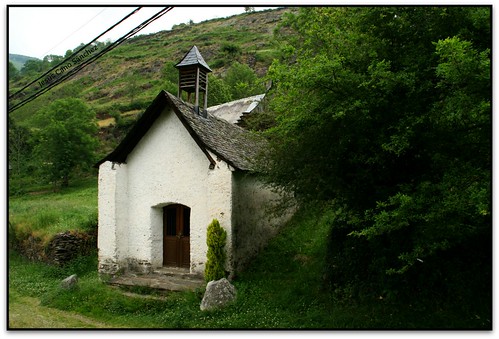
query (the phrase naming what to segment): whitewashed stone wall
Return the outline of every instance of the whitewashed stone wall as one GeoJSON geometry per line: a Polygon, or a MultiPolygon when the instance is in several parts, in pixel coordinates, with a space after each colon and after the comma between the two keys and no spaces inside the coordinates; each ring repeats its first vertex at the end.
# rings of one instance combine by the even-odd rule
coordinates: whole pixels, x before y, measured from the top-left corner
{"type": "MultiPolygon", "coordinates": [[[[175,114],[171,111],[164,111],[128,156],[126,165],[113,165],[108,162],[101,165],[99,171],[99,263],[101,273],[112,273],[120,269],[148,272],[151,268],[162,266],[163,254],[163,222],[162,207],[171,204],[182,204],[191,208],[190,233],[191,263],[190,268],[192,273],[203,273],[206,260],[206,228],[215,217],[231,236],[232,197],[231,174],[233,169],[223,161],[218,160],[214,169],[209,168],[210,162],[175,114]]],[[[229,241],[228,250],[231,258],[231,241],[229,241]]]]}
{"type": "Polygon", "coordinates": [[[126,221],[128,214],[127,191],[127,169],[126,165],[113,164],[109,162],[105,162],[99,167],[98,196],[99,213],[98,214],[98,238],[99,260],[99,271],[111,274],[115,274],[126,266],[127,221],[126,221]]]}
{"type": "Polygon", "coordinates": [[[285,224],[295,212],[296,208],[294,201],[289,204],[286,208],[277,210],[276,207],[282,200],[282,195],[275,192],[261,183],[255,176],[241,172],[234,172],[233,179],[233,230],[234,234],[232,239],[233,247],[237,249],[234,255],[235,267],[235,271],[240,271],[248,264],[251,259],[259,253],[262,248],[268,243],[269,239],[275,236],[281,226],[285,224]]]}

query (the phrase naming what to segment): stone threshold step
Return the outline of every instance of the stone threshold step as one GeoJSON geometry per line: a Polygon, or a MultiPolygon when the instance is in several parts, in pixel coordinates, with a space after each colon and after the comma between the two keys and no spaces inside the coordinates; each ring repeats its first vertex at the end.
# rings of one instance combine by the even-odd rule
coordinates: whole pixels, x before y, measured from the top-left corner
{"type": "Polygon", "coordinates": [[[171,277],[176,277],[197,280],[195,279],[203,280],[203,277],[201,275],[197,274],[190,273],[189,269],[184,268],[170,267],[161,267],[163,268],[158,268],[153,270],[151,274],[157,275],[161,275],[171,277]]]}
{"type": "Polygon", "coordinates": [[[149,274],[145,275],[125,275],[111,279],[109,283],[113,285],[132,286],[142,286],[156,289],[172,291],[182,291],[193,290],[204,287],[205,283],[203,279],[199,279],[175,276],[169,276],[154,274],[149,274]]]}

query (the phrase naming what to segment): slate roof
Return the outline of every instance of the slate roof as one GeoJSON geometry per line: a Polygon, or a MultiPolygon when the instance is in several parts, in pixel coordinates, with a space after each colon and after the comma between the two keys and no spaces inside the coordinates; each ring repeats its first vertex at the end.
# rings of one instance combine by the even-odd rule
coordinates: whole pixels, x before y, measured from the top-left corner
{"type": "Polygon", "coordinates": [[[208,112],[217,117],[225,120],[231,123],[236,124],[241,123],[245,116],[249,115],[260,103],[264,98],[266,94],[261,94],[233,101],[215,106],[209,107],[207,109],[208,112]]]}
{"type": "Polygon", "coordinates": [[[196,46],[193,46],[186,54],[183,58],[179,63],[174,66],[177,68],[185,67],[187,66],[200,65],[204,67],[207,71],[212,72],[212,71],[205,61],[201,54],[196,46]]]}
{"type": "Polygon", "coordinates": [[[166,107],[170,107],[174,112],[212,164],[216,163],[208,151],[209,150],[234,168],[245,171],[256,171],[255,159],[266,144],[264,139],[229,122],[209,114],[205,118],[195,113],[193,105],[183,102],[175,96],[165,91],[161,91],[150,106],[146,110],[115,150],[97,163],[96,167],[107,161],[118,163],[126,163],[127,157],[153,124],[157,118],[166,107]]]}

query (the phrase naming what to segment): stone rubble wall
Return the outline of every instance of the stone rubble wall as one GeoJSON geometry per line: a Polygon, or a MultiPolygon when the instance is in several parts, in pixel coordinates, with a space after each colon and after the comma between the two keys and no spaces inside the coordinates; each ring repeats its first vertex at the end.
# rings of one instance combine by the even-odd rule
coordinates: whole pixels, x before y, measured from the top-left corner
{"type": "Polygon", "coordinates": [[[11,244],[17,251],[30,260],[35,261],[39,261],[62,266],[78,256],[89,254],[92,250],[96,249],[96,230],[89,232],[84,232],[68,231],[56,234],[46,245],[40,238],[30,235],[22,239],[17,239],[16,244],[11,244]]]}

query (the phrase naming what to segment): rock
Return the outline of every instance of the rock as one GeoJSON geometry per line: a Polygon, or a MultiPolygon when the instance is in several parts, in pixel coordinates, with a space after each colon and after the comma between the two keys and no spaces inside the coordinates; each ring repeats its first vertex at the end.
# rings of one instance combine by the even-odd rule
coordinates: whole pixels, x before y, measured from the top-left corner
{"type": "Polygon", "coordinates": [[[222,279],[214,281],[210,281],[207,285],[206,290],[201,303],[200,308],[203,311],[207,310],[211,310],[222,307],[231,302],[235,300],[236,296],[236,289],[226,278],[222,278],[222,279]]]}
{"type": "Polygon", "coordinates": [[[76,274],[74,274],[70,276],[61,281],[61,288],[66,289],[71,289],[75,288],[78,282],[78,278],[76,274]]]}

